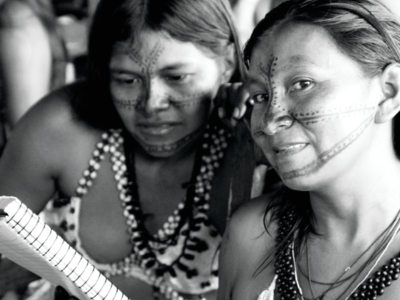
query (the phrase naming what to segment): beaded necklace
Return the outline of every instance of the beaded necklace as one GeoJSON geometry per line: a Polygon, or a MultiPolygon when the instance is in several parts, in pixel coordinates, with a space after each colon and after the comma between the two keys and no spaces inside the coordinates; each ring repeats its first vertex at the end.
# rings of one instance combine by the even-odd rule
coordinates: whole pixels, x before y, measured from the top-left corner
{"type": "MultiPolygon", "coordinates": [[[[164,277],[165,272],[174,275],[173,265],[177,264],[180,269],[186,266],[179,261],[181,257],[185,256],[185,250],[188,246],[187,242],[191,237],[191,229],[193,230],[202,223],[208,223],[208,215],[210,194],[214,172],[220,165],[231,134],[221,127],[216,125],[207,125],[203,134],[201,148],[197,152],[195,165],[191,182],[188,186],[186,196],[158,232],[150,237],[144,226],[135,178],[134,167],[132,163],[133,156],[126,157],[124,153],[133,153],[132,149],[125,148],[129,143],[125,142],[121,135],[122,130],[112,130],[108,133],[104,133],[93,154],[88,171],[84,173],[84,179],[80,181],[76,193],[81,196],[87,193],[87,188],[91,186],[93,180],[97,175],[97,171],[100,167],[99,162],[104,159],[104,154],[109,152],[121,201],[129,231],[131,235],[132,251],[130,255],[120,262],[112,264],[112,271],[104,275],[109,276],[127,274],[132,266],[139,266],[144,272],[153,286],[156,300],[160,294],[166,299],[177,300],[185,300],[181,295],[165,282],[164,277]],[[182,252],[171,265],[166,265],[158,261],[153,249],[158,251],[176,243],[179,235],[185,233],[179,231],[187,220],[189,228],[185,234],[185,243],[182,252]],[[195,209],[197,211],[196,218],[192,217],[195,209]],[[128,168],[126,163],[130,161],[128,168]]],[[[199,299],[204,299],[200,294],[199,299]]]]}
{"type": "MultiPolygon", "coordinates": [[[[400,275],[400,253],[390,260],[389,263],[384,265],[369,278],[370,274],[396,235],[399,229],[399,214],[394,221],[395,228],[388,242],[384,245],[383,250],[379,252],[379,256],[374,265],[365,277],[350,294],[346,299],[357,300],[373,300],[384,293],[385,288],[390,286],[392,282],[398,279],[400,275]]],[[[276,253],[275,270],[277,277],[277,290],[280,295],[280,300],[290,300],[288,299],[304,300],[301,289],[298,283],[293,242],[281,251],[276,253]]],[[[278,243],[282,241],[289,233],[294,223],[294,211],[288,211],[279,222],[280,227],[277,238],[278,243]]]]}

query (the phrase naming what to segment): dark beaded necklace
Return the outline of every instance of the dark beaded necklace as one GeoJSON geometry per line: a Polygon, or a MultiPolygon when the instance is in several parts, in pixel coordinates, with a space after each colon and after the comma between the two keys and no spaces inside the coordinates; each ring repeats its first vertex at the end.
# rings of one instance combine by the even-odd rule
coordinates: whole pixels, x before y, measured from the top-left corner
{"type": "MultiPolygon", "coordinates": [[[[390,260],[389,263],[384,265],[369,278],[368,278],[361,284],[347,297],[344,299],[359,300],[375,300],[379,296],[383,295],[386,288],[390,286],[392,282],[398,279],[400,275],[400,252],[395,257],[390,260]]],[[[280,300],[286,300],[293,299],[302,300],[306,299],[300,294],[296,278],[296,271],[293,258],[294,254],[293,248],[289,243],[283,250],[276,253],[275,270],[277,277],[277,290],[280,295],[280,300]]],[[[276,239],[278,244],[286,237],[292,228],[294,223],[295,217],[294,211],[289,211],[283,216],[279,222],[279,228],[278,235],[276,239]]],[[[398,229],[395,230],[394,234],[396,234],[398,229]]],[[[316,300],[323,300],[318,297],[316,300]]]]}
{"type": "MultiPolygon", "coordinates": [[[[124,145],[127,156],[127,166],[126,175],[129,180],[125,185],[126,195],[122,203],[125,209],[132,244],[132,262],[143,269],[153,285],[155,300],[161,294],[165,299],[178,300],[185,299],[179,293],[164,283],[164,274],[169,273],[172,277],[176,277],[175,267],[186,272],[188,279],[196,275],[197,270],[192,270],[182,263],[181,259],[190,256],[185,250],[195,247],[198,252],[202,252],[203,242],[192,236],[192,231],[197,231],[201,223],[209,225],[209,221],[207,216],[214,172],[219,168],[225,153],[231,135],[221,123],[206,125],[202,137],[201,146],[197,151],[191,179],[189,183],[183,185],[186,190],[185,202],[181,203],[176,215],[177,219],[162,237],[149,234],[144,225],[145,216],[142,212],[135,175],[134,158],[134,144],[129,134],[125,133],[124,145]],[[185,236],[182,251],[169,266],[158,260],[154,250],[160,251],[160,245],[163,251],[170,246],[176,245],[180,235],[185,236]],[[189,229],[180,232],[186,222],[189,229]],[[189,245],[189,242],[197,241],[196,245],[189,245]],[[198,212],[194,216],[194,210],[198,212]]],[[[204,299],[200,294],[198,299],[204,299]]]]}

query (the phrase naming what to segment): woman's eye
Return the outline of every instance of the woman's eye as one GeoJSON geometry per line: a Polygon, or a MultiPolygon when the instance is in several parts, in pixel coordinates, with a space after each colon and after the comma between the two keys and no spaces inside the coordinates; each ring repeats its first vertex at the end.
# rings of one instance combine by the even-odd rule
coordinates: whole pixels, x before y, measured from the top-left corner
{"type": "Polygon", "coordinates": [[[253,99],[255,103],[260,102],[270,101],[269,100],[269,95],[265,93],[263,94],[257,94],[252,97],[252,99],[253,99]]]}
{"type": "Polygon", "coordinates": [[[120,84],[127,85],[138,84],[142,82],[140,78],[132,76],[115,76],[114,75],[113,80],[120,84]]]}
{"type": "Polygon", "coordinates": [[[293,84],[290,90],[293,91],[303,90],[309,87],[313,82],[310,80],[300,80],[302,81],[297,81],[297,82],[293,84]]]}
{"type": "Polygon", "coordinates": [[[169,81],[176,82],[181,82],[185,81],[188,78],[189,74],[180,74],[176,75],[168,75],[164,77],[169,81]]]}

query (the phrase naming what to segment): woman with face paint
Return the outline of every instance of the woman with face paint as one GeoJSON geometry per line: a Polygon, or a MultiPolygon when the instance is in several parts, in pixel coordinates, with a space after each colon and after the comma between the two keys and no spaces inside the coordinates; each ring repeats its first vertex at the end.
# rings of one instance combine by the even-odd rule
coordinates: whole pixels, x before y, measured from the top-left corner
{"type": "Polygon", "coordinates": [[[261,300],[294,299],[342,300],[349,299],[399,299],[400,291],[400,234],[400,164],[399,160],[400,60],[400,20],[380,3],[372,0],[292,0],[282,4],[268,13],[256,27],[245,49],[244,57],[249,70],[247,86],[254,103],[251,119],[252,135],[284,183],[281,191],[260,197],[248,202],[235,212],[225,233],[220,256],[220,287],[218,299],[257,299],[261,300]]]}
{"type": "Polygon", "coordinates": [[[253,173],[256,163],[251,136],[244,121],[233,128],[227,126],[216,116],[214,100],[221,85],[242,80],[244,73],[237,39],[228,2],[223,0],[102,0],[93,18],[88,47],[88,75],[85,81],[76,83],[47,96],[26,115],[16,128],[0,162],[0,194],[16,196],[35,212],[45,211],[46,220],[58,226],[65,239],[112,281],[129,299],[215,299],[218,285],[218,251],[226,220],[238,204],[251,196],[253,186],[253,173]]]}

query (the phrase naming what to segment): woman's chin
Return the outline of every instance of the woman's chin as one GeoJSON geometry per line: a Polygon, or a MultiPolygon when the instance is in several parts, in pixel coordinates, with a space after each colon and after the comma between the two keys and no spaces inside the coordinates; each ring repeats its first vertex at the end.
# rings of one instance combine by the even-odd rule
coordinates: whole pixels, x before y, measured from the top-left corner
{"type": "Polygon", "coordinates": [[[278,170],[277,171],[277,172],[279,176],[284,184],[284,185],[293,190],[302,191],[309,191],[313,189],[315,187],[316,183],[313,176],[310,174],[303,174],[295,176],[291,173],[283,173],[278,170]]]}
{"type": "Polygon", "coordinates": [[[157,144],[149,144],[141,142],[139,143],[144,151],[145,152],[149,155],[154,157],[165,158],[172,156],[181,150],[185,145],[179,145],[175,143],[157,144]]]}

